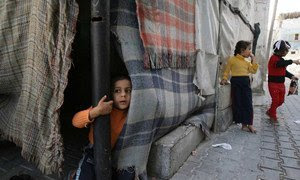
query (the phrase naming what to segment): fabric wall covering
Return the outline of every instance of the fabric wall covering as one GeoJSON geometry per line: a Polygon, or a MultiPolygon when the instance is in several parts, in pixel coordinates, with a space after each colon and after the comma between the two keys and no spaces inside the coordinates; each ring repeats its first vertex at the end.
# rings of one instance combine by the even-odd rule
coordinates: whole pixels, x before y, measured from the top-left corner
{"type": "Polygon", "coordinates": [[[67,84],[67,74],[71,64],[70,54],[72,42],[74,38],[78,11],[78,7],[75,0],[46,1],[42,0],[24,0],[20,1],[2,0],[0,3],[0,134],[2,138],[12,141],[22,148],[21,154],[26,159],[35,163],[40,170],[47,174],[57,172],[61,169],[63,158],[62,138],[60,133],[59,110],[63,102],[64,97],[63,92],[67,84]]]}

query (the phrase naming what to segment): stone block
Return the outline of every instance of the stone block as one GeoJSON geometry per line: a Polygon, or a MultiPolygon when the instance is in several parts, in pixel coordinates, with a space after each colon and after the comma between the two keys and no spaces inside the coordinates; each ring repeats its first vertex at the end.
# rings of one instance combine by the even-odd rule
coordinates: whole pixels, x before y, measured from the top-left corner
{"type": "Polygon", "coordinates": [[[287,149],[293,150],[293,146],[291,142],[285,142],[279,141],[279,148],[282,149],[282,148],[287,149]]]}
{"type": "Polygon", "coordinates": [[[286,179],[296,179],[294,180],[299,179],[300,175],[300,170],[298,169],[291,168],[287,167],[283,167],[286,172],[285,180],[286,179]]]}
{"type": "Polygon", "coordinates": [[[168,134],[164,136],[158,140],[152,145],[148,161],[147,170],[149,176],[158,178],[163,179],[168,179],[174,175],[174,174],[182,165],[189,156],[193,150],[195,150],[199,143],[204,139],[205,135],[200,129],[193,126],[180,126],[168,134]]]}
{"type": "Polygon", "coordinates": [[[231,107],[228,107],[228,108],[221,110],[218,111],[217,116],[217,121],[214,123],[217,123],[214,130],[216,132],[225,132],[232,123],[233,121],[232,111],[231,107]]]}
{"type": "Polygon", "coordinates": [[[266,179],[277,179],[279,180],[280,178],[283,174],[283,172],[281,171],[270,169],[266,168],[262,168],[260,169],[264,172],[263,173],[262,175],[258,175],[258,178],[257,179],[265,180],[266,179]]]}
{"type": "Polygon", "coordinates": [[[218,104],[218,108],[219,110],[223,110],[229,107],[230,105],[231,107],[231,86],[229,85],[223,85],[219,87],[218,102],[217,100],[218,104]]]}
{"type": "Polygon", "coordinates": [[[297,159],[293,158],[281,157],[281,158],[283,161],[282,167],[283,166],[292,168],[297,169],[300,171],[300,161],[297,157],[297,159]]]}
{"type": "Polygon", "coordinates": [[[281,171],[281,167],[280,169],[279,164],[283,162],[279,159],[274,159],[266,157],[262,157],[261,160],[262,158],[262,164],[260,166],[261,168],[265,168],[276,171],[281,171]]]}
{"type": "Polygon", "coordinates": [[[298,158],[296,154],[297,154],[297,151],[293,149],[289,149],[281,148],[280,151],[280,156],[284,157],[288,157],[297,159],[298,158]]]}

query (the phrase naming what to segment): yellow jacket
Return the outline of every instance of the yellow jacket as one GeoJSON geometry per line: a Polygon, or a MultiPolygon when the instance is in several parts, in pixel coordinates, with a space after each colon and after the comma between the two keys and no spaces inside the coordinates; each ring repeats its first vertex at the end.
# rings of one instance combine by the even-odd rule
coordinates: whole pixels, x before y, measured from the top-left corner
{"type": "Polygon", "coordinates": [[[231,57],[228,61],[226,65],[225,70],[223,75],[223,79],[228,80],[229,73],[231,72],[231,76],[249,76],[250,73],[254,74],[256,73],[258,68],[258,64],[257,63],[253,64],[247,61],[246,61],[244,57],[238,54],[238,55],[231,57]]]}

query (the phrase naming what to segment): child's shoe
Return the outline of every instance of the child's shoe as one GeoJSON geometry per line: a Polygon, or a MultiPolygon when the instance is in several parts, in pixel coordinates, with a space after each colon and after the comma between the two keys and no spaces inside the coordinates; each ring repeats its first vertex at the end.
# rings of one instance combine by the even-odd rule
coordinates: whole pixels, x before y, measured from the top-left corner
{"type": "Polygon", "coordinates": [[[269,117],[269,119],[273,122],[278,122],[277,117],[274,117],[270,115],[269,111],[266,111],[266,113],[269,117]]]}

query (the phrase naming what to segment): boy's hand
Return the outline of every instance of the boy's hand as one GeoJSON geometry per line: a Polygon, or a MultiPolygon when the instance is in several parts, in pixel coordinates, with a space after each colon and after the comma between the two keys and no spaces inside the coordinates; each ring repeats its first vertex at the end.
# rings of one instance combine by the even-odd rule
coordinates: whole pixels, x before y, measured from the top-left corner
{"type": "Polygon", "coordinates": [[[106,95],[102,97],[98,103],[98,105],[90,110],[89,117],[90,120],[92,120],[96,118],[101,115],[105,115],[109,114],[112,110],[113,101],[112,100],[107,102],[105,102],[105,100],[107,97],[106,95]]]}

